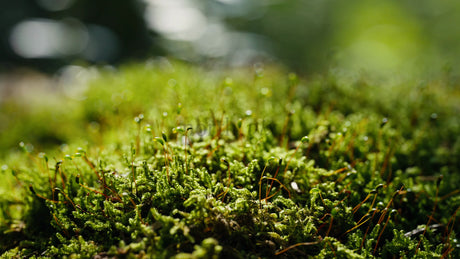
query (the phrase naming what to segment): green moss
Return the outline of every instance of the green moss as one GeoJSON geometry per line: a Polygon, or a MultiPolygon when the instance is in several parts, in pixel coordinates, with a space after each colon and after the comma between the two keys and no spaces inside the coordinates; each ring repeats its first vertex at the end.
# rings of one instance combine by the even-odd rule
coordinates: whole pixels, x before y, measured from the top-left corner
{"type": "Polygon", "coordinates": [[[342,83],[333,77],[302,80],[277,68],[266,68],[263,74],[250,71],[210,71],[177,63],[160,63],[152,65],[129,65],[116,72],[102,71],[100,77],[91,83],[84,100],[69,102],[73,112],[71,123],[77,130],[66,133],[67,144],[45,150],[48,154],[36,153],[29,142],[36,146],[40,139],[25,139],[23,155],[10,152],[1,173],[6,180],[0,190],[14,194],[0,197],[0,250],[4,257],[24,256],[81,258],[97,256],[122,257],[231,258],[272,257],[330,257],[353,258],[382,257],[425,257],[459,256],[456,218],[460,204],[459,188],[459,140],[457,91],[449,85],[431,84],[421,87],[401,86],[388,90],[381,87],[342,83]]]}

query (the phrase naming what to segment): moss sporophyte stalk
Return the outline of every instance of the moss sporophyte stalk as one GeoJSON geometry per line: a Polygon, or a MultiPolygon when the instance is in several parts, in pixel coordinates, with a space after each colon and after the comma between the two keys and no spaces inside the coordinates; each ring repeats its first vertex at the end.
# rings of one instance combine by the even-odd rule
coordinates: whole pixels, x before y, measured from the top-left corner
{"type": "Polygon", "coordinates": [[[357,92],[354,87],[331,78],[304,79],[269,66],[263,71],[208,71],[177,63],[166,66],[130,65],[114,73],[101,71],[101,77],[93,81],[86,99],[72,104],[74,115],[66,144],[50,148],[40,147],[39,139],[30,139],[21,143],[22,153],[11,152],[4,160],[1,173],[6,182],[0,186],[0,250],[4,258],[34,257],[39,258],[170,258],[294,258],[460,258],[458,213],[460,206],[460,175],[457,103],[441,97],[455,93],[448,87],[418,89],[403,85],[404,91],[424,96],[424,100],[430,99],[429,106],[421,104],[419,99],[401,99],[398,93],[384,95],[384,88],[366,87],[357,92]],[[438,116],[432,120],[434,110],[438,116]]]}

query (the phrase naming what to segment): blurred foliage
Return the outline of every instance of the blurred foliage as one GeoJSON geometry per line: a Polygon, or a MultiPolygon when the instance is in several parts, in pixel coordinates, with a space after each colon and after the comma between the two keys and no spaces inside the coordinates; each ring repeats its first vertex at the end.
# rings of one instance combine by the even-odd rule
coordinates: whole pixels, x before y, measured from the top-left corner
{"type": "Polygon", "coordinates": [[[459,73],[460,37],[456,25],[460,23],[460,5],[458,1],[450,0],[445,1],[425,0],[419,1],[405,0],[401,1],[393,0],[377,3],[366,0],[345,1],[333,0],[258,1],[224,0],[145,1],[62,1],[69,6],[58,11],[49,9],[53,0],[2,2],[0,29],[1,39],[0,52],[4,68],[13,65],[28,65],[46,71],[56,70],[59,66],[81,60],[96,63],[117,63],[122,60],[152,56],[165,55],[200,63],[222,64],[234,66],[264,60],[279,60],[300,74],[327,73],[331,71],[353,76],[364,73],[379,79],[391,80],[420,78],[430,79],[446,75],[457,81],[459,73]],[[43,18],[60,22],[78,24],[90,33],[90,43],[81,53],[53,58],[23,58],[14,53],[9,38],[15,24],[30,18],[43,18]],[[101,52],[112,47],[119,48],[119,52],[111,56],[91,58],[91,47],[101,52]],[[115,41],[106,42],[105,48],[97,48],[104,38],[99,29],[103,28],[114,34],[115,41]]]}
{"type": "MultiPolygon", "coordinates": [[[[20,152],[9,149],[4,153],[0,201],[0,251],[4,256],[87,257],[161,257],[196,258],[225,257],[239,258],[280,256],[285,257],[313,256],[318,258],[459,257],[457,215],[460,205],[458,184],[460,176],[459,91],[446,81],[384,86],[368,85],[364,79],[351,82],[338,79],[332,74],[306,80],[275,66],[257,66],[253,69],[213,70],[157,59],[141,64],[125,65],[119,69],[103,68],[78,98],[62,96],[43,110],[34,109],[18,114],[17,121],[27,121],[36,116],[35,127],[60,136],[66,145],[42,147],[42,139],[31,136],[19,146],[20,152]],[[64,120],[69,130],[63,133],[58,121],[53,124],[53,115],[64,120]]],[[[7,128],[26,134],[28,125],[7,128]]]]}
{"type": "MultiPolygon", "coordinates": [[[[155,54],[161,54],[159,48],[155,46],[155,32],[149,31],[143,16],[145,8],[143,1],[107,1],[65,0],[61,1],[47,0],[19,0],[17,1],[1,1],[0,6],[0,72],[3,70],[8,71],[18,67],[32,67],[38,70],[53,73],[63,66],[76,61],[82,61],[102,64],[107,63],[116,64],[123,60],[136,59],[142,59],[155,48],[155,54]],[[88,44],[79,52],[70,54],[62,53],[56,56],[32,58],[24,57],[17,53],[11,38],[15,26],[30,19],[42,21],[55,22],[83,28],[86,33],[95,33],[87,35],[88,44]],[[114,49],[107,55],[99,56],[91,52],[103,52],[107,49],[114,49]],[[105,35],[109,33],[110,39],[105,35]]],[[[63,39],[57,37],[46,40],[58,42],[63,39]]],[[[31,35],[24,35],[24,40],[31,40],[31,35]]],[[[35,35],[35,40],[40,39],[39,34],[35,35]]],[[[36,44],[44,44],[40,40],[36,44]]]]}
{"type": "Polygon", "coordinates": [[[227,18],[229,26],[239,31],[248,31],[268,37],[276,57],[302,73],[322,72],[337,68],[352,73],[366,72],[387,79],[397,77],[406,78],[412,76],[438,76],[448,70],[458,76],[459,70],[458,58],[460,54],[458,48],[460,41],[456,26],[459,22],[460,4],[456,1],[387,1],[377,3],[365,0],[349,1],[336,1],[299,0],[295,1],[273,1],[261,3],[257,1],[230,1],[246,7],[254,12],[248,11],[239,16],[227,18]],[[253,16],[255,11],[259,14],[253,16]]]}

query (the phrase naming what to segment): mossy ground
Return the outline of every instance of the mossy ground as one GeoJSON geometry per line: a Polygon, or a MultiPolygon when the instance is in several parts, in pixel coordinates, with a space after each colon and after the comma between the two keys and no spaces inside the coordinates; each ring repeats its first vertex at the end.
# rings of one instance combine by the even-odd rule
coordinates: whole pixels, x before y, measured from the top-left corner
{"type": "MultiPolygon", "coordinates": [[[[301,79],[278,68],[271,67],[233,71],[212,71],[164,61],[126,66],[115,71],[101,69],[98,76],[78,99],[63,97],[39,111],[24,111],[20,119],[34,121],[33,125],[15,123],[2,134],[22,134],[22,154],[10,149],[2,150],[3,161],[0,206],[0,251],[4,257],[91,257],[148,258],[155,257],[202,258],[295,257],[340,258],[396,257],[409,258],[460,257],[457,216],[460,205],[460,112],[458,87],[444,80],[386,87],[367,84],[363,81],[345,82],[333,76],[301,79]],[[57,147],[46,142],[46,136],[59,136],[57,147]]],[[[15,110],[24,104],[2,103],[4,111],[15,110]]]]}

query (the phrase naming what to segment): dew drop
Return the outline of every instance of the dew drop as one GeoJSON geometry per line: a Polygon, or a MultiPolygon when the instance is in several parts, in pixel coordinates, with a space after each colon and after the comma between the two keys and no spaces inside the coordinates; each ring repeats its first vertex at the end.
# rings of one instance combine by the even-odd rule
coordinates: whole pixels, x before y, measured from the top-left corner
{"type": "Polygon", "coordinates": [[[250,110],[246,110],[245,114],[247,115],[245,116],[251,116],[252,115],[252,111],[250,110]]]}
{"type": "Polygon", "coordinates": [[[388,118],[384,117],[386,118],[383,118],[380,126],[382,127],[388,122],[388,118]]]}
{"type": "Polygon", "coordinates": [[[301,142],[304,143],[305,143],[309,141],[309,137],[308,136],[304,136],[303,138],[302,136],[301,142]]]}
{"type": "Polygon", "coordinates": [[[297,183],[295,182],[291,182],[291,184],[290,184],[293,190],[295,190],[297,192],[301,192],[299,188],[297,183]]]}

